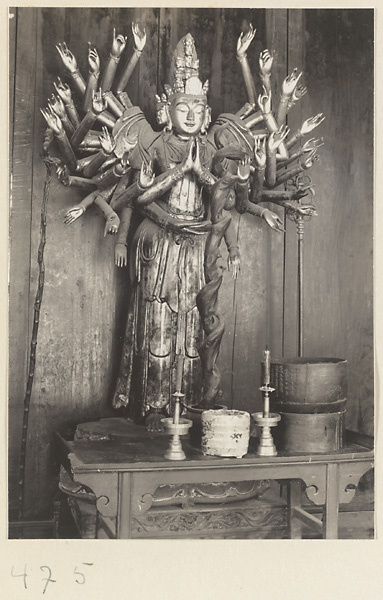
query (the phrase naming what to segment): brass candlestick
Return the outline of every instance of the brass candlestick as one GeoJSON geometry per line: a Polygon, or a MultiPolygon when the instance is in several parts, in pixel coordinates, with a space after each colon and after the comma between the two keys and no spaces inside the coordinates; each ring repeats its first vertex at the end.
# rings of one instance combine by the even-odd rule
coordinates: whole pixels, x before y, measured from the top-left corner
{"type": "Polygon", "coordinates": [[[184,356],[178,355],[177,359],[176,382],[176,392],[172,395],[174,399],[174,412],[172,417],[162,419],[165,431],[171,435],[170,445],[165,453],[164,457],[169,460],[185,460],[186,456],[182,448],[180,436],[187,433],[192,424],[192,420],[180,418],[180,399],[186,396],[181,392],[184,356]]]}
{"type": "Polygon", "coordinates": [[[277,452],[271,432],[271,428],[277,425],[281,418],[280,414],[274,413],[270,413],[270,395],[275,389],[270,386],[270,353],[268,349],[264,352],[265,364],[265,370],[264,385],[260,389],[263,395],[264,407],[263,412],[255,413],[251,415],[257,425],[262,428],[262,431],[257,451],[257,456],[276,456],[277,452]]]}

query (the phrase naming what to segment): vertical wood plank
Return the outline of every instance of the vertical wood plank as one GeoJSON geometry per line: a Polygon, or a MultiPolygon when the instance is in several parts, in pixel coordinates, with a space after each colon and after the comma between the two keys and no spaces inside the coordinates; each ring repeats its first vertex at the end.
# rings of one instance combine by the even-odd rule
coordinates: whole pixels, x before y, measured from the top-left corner
{"type": "Polygon", "coordinates": [[[10,274],[18,274],[10,278],[9,295],[9,308],[10,334],[15,342],[10,345],[9,354],[9,470],[10,474],[9,489],[11,508],[17,503],[18,487],[18,466],[20,455],[21,427],[26,380],[29,345],[29,313],[30,243],[33,148],[30,142],[33,135],[34,121],[34,98],[33,94],[36,62],[36,12],[32,9],[19,8],[17,12],[17,30],[15,64],[14,126],[13,131],[13,149],[11,169],[10,218],[10,274]]]}

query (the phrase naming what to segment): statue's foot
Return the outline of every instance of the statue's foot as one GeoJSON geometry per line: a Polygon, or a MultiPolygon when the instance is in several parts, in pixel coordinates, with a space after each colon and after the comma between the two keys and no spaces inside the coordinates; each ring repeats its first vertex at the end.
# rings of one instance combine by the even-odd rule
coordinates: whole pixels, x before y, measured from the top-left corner
{"type": "Polygon", "coordinates": [[[164,417],[161,410],[151,409],[147,416],[145,420],[145,426],[147,431],[152,432],[164,432],[164,427],[162,421],[164,417]]]}

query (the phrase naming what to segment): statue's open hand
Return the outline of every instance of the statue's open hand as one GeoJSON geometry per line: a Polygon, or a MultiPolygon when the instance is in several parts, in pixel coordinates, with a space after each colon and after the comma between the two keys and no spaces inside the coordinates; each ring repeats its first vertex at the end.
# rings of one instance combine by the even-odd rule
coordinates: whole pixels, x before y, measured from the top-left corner
{"type": "Polygon", "coordinates": [[[107,127],[103,125],[102,130],[102,135],[99,136],[99,139],[103,152],[108,155],[112,153],[115,147],[115,144],[113,136],[110,133],[107,127]]]}
{"type": "Polygon", "coordinates": [[[271,92],[272,91],[268,92],[265,87],[263,87],[263,94],[259,94],[258,99],[258,105],[263,114],[269,114],[271,111],[271,92]]]}
{"type": "Polygon", "coordinates": [[[282,84],[282,91],[283,95],[288,96],[290,96],[293,92],[297,85],[299,80],[302,75],[302,72],[298,73],[298,69],[296,67],[284,80],[282,84]]]}
{"type": "Polygon", "coordinates": [[[104,238],[107,234],[116,235],[120,224],[120,220],[118,216],[114,211],[113,213],[112,213],[108,216],[104,229],[104,238]]]}
{"type": "Polygon", "coordinates": [[[238,248],[230,248],[228,257],[227,261],[228,267],[229,272],[231,272],[232,278],[236,280],[241,273],[241,260],[240,253],[238,248]]]}
{"type": "Polygon", "coordinates": [[[250,159],[248,155],[247,155],[239,162],[237,170],[237,175],[239,183],[244,183],[248,181],[250,174],[250,159]]]}
{"type": "Polygon", "coordinates": [[[291,98],[293,102],[295,102],[302,98],[307,92],[307,87],[301,85],[297,85],[294,89],[291,98]]]}
{"type": "Polygon", "coordinates": [[[71,73],[75,72],[77,69],[77,62],[72,52],[68,48],[65,42],[57,44],[55,49],[57,49],[64,65],[71,73]]]}
{"type": "Polygon", "coordinates": [[[102,89],[100,88],[98,92],[94,91],[93,90],[92,99],[92,108],[94,113],[99,114],[103,112],[107,107],[107,104],[106,99],[102,93],[102,89]]]}
{"type": "Polygon", "coordinates": [[[269,137],[267,142],[268,150],[271,152],[276,152],[278,148],[281,143],[287,136],[290,130],[287,126],[281,125],[277,130],[271,133],[269,137]]]}
{"type": "Polygon", "coordinates": [[[41,108],[40,110],[46,121],[48,125],[53,131],[54,133],[58,135],[62,133],[63,132],[63,128],[61,120],[58,116],[52,109],[50,106],[49,107],[45,109],[41,108]]]}
{"type": "Polygon", "coordinates": [[[115,265],[119,267],[125,267],[127,264],[127,248],[125,244],[123,243],[117,242],[114,249],[114,253],[115,265]]]}
{"type": "Polygon", "coordinates": [[[65,214],[64,219],[64,224],[68,224],[72,223],[84,214],[85,210],[84,206],[77,205],[73,207],[65,214]]]}
{"type": "Polygon", "coordinates": [[[52,93],[50,100],[48,100],[48,105],[51,111],[55,113],[60,119],[65,119],[66,117],[66,112],[64,104],[60,97],[53,94],[52,93]]]}
{"type": "Polygon", "coordinates": [[[296,213],[301,216],[317,216],[317,211],[315,206],[311,205],[304,205],[298,204],[295,210],[296,213]]]}
{"type": "Polygon", "coordinates": [[[254,155],[256,164],[259,169],[265,169],[266,165],[266,139],[265,137],[261,139],[262,138],[257,137],[255,140],[254,155]]]}
{"type": "Polygon", "coordinates": [[[268,209],[266,209],[263,213],[262,217],[263,217],[267,224],[274,230],[278,232],[284,232],[284,230],[282,222],[280,218],[277,214],[273,212],[268,209]]]}
{"type": "Polygon", "coordinates": [[[55,82],[54,80],[54,86],[56,90],[57,94],[58,94],[65,104],[70,104],[72,100],[72,97],[70,87],[66,84],[61,81],[60,77],[59,76],[55,82]]]}
{"type": "Polygon", "coordinates": [[[155,177],[153,170],[153,164],[152,160],[147,161],[149,162],[144,161],[141,167],[139,179],[139,183],[140,187],[145,188],[149,188],[153,184],[155,177]]]}
{"type": "Polygon", "coordinates": [[[256,32],[251,23],[247,32],[245,33],[241,32],[237,42],[237,57],[242,58],[245,56],[251,42],[254,38],[256,32]]]}
{"type": "Polygon", "coordinates": [[[121,55],[125,48],[127,40],[127,37],[120,34],[116,35],[116,30],[117,29],[113,28],[113,33],[112,52],[111,50],[112,55],[116,58],[120,58],[121,55]]]}
{"type": "Polygon", "coordinates": [[[315,139],[316,138],[311,138],[305,142],[302,147],[302,149],[304,153],[309,152],[311,152],[315,150],[324,144],[323,138],[315,139]]]}
{"type": "Polygon", "coordinates": [[[142,28],[138,22],[134,22],[133,24],[132,22],[132,31],[134,39],[134,45],[135,49],[141,52],[142,52],[145,46],[146,42],[146,33],[145,28],[142,28]]]}
{"type": "Polygon", "coordinates": [[[259,61],[260,72],[261,76],[268,76],[270,75],[273,62],[273,57],[268,49],[264,49],[260,54],[259,61]]]}
{"type": "Polygon", "coordinates": [[[310,132],[315,128],[322,123],[325,118],[322,113],[318,113],[317,115],[306,120],[302,125],[300,131],[303,136],[310,132]]]}
{"type": "Polygon", "coordinates": [[[302,168],[306,170],[312,167],[312,166],[319,158],[316,154],[316,148],[312,150],[301,164],[302,168]]]}
{"type": "Polygon", "coordinates": [[[97,51],[96,48],[95,48],[91,46],[90,42],[87,43],[89,44],[88,51],[88,62],[91,73],[95,75],[99,75],[100,69],[100,59],[97,51]]]}

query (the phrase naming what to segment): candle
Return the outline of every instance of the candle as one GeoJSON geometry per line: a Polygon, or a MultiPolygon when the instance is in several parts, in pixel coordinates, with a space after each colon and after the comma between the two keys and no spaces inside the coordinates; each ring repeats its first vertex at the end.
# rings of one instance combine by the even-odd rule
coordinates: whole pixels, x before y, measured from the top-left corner
{"type": "Polygon", "coordinates": [[[184,358],[185,357],[180,354],[178,356],[177,354],[176,375],[176,392],[181,392],[182,386],[183,367],[184,365],[184,358]]]}
{"type": "Polygon", "coordinates": [[[270,384],[270,352],[267,348],[264,352],[264,369],[265,367],[264,376],[264,385],[267,386],[270,384]]]}

